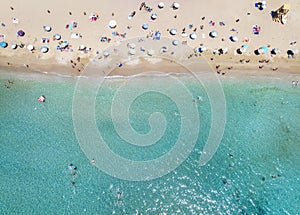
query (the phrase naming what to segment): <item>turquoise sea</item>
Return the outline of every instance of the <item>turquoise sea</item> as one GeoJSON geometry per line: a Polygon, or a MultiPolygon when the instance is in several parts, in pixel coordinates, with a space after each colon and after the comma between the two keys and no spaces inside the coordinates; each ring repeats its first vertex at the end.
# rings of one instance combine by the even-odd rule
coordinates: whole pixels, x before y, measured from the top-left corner
{"type": "MultiPolygon", "coordinates": [[[[290,81],[267,78],[261,79],[244,79],[222,78],[221,82],[226,100],[226,127],[221,143],[216,153],[206,165],[199,167],[199,157],[209,133],[211,120],[211,105],[203,87],[186,74],[178,77],[195,98],[200,120],[199,135],[195,146],[186,160],[177,168],[166,175],[149,181],[128,181],[113,177],[94,166],[81,149],[74,130],[72,107],[77,78],[52,75],[3,72],[0,77],[0,214],[299,214],[300,208],[300,86],[293,88],[290,81]],[[45,94],[46,103],[38,103],[37,98],[45,94]],[[5,88],[8,79],[13,80],[12,88],[5,88]],[[74,170],[68,169],[71,163],[78,168],[74,177],[74,170]],[[201,95],[201,100],[196,99],[201,95]]],[[[167,126],[163,136],[156,144],[143,148],[126,143],[115,131],[110,115],[112,101],[117,90],[128,79],[119,77],[107,79],[98,92],[95,103],[95,121],[100,133],[111,150],[123,157],[137,161],[150,160],[162,156],[172,148],[178,137],[180,129],[180,113],[177,106],[170,98],[154,91],[143,94],[136,98],[129,109],[130,124],[138,133],[146,134],[150,128],[148,119],[151,112],[161,112],[165,117],[167,126]]],[[[168,90],[179,90],[174,86],[168,85],[168,90]]],[[[136,84],[144,84],[142,76],[136,84]]]]}

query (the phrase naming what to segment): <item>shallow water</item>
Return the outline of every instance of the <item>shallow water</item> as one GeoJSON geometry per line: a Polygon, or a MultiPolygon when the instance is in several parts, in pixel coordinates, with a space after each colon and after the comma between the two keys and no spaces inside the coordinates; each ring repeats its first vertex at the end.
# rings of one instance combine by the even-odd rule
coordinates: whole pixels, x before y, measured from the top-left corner
{"type": "MultiPolygon", "coordinates": [[[[300,173],[300,87],[293,88],[291,84],[267,79],[260,81],[222,80],[226,101],[227,111],[225,132],[221,144],[213,158],[204,166],[200,167],[198,161],[209,132],[211,120],[210,102],[204,88],[189,77],[183,76],[178,77],[195,98],[201,95],[202,101],[196,100],[196,106],[199,113],[200,123],[199,134],[196,145],[187,159],[171,173],[150,181],[127,181],[112,177],[95,167],[82,151],[73,126],[72,109],[73,99],[77,78],[50,78],[44,75],[29,78],[25,75],[15,76],[13,86],[9,89],[4,87],[6,81],[13,76],[1,74],[0,79],[0,161],[0,214],[168,214],[295,214],[299,213],[300,173]],[[70,162],[78,167],[77,176],[73,177],[68,168],[70,162]],[[46,103],[38,103],[37,98],[41,95],[46,95],[46,103]],[[72,181],[76,182],[75,186],[70,185],[72,181]]],[[[95,109],[96,124],[103,138],[112,151],[131,160],[142,161],[153,159],[162,156],[172,148],[178,137],[182,118],[175,103],[168,97],[156,92],[149,92],[137,97],[130,107],[130,124],[138,132],[145,135],[150,129],[148,119],[151,113],[160,111],[168,122],[164,135],[156,144],[143,148],[129,144],[116,133],[110,114],[112,102],[117,89],[124,85],[125,79],[107,79],[97,95],[95,109]]],[[[146,84],[141,76],[137,84],[146,84]]],[[[174,86],[168,85],[169,90],[176,91],[174,86]]],[[[152,77],[154,81],[162,77],[152,77]]]]}

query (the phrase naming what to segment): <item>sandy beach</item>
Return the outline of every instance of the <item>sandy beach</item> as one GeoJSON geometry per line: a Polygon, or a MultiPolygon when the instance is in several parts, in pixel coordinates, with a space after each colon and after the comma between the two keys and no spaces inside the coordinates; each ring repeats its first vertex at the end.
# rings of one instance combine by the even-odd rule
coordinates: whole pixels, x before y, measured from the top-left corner
{"type": "MultiPolygon", "coordinates": [[[[114,1],[109,4],[101,2],[89,2],[85,3],[70,1],[61,2],[56,0],[42,4],[38,1],[32,0],[25,3],[18,1],[9,1],[3,2],[0,18],[2,24],[0,28],[1,41],[7,43],[7,48],[0,48],[0,65],[8,67],[24,67],[29,70],[52,71],[59,67],[63,67],[64,73],[75,75],[80,75],[84,73],[84,69],[89,62],[103,56],[106,49],[121,43],[126,43],[127,39],[138,38],[145,39],[153,43],[163,37],[191,47],[195,52],[193,57],[204,57],[214,70],[220,74],[228,74],[229,70],[255,70],[288,71],[296,73],[299,71],[299,62],[297,58],[299,37],[300,37],[298,25],[299,19],[300,2],[296,0],[282,1],[266,1],[261,9],[258,5],[262,2],[252,0],[244,1],[236,1],[230,0],[226,1],[212,0],[208,2],[196,1],[177,1],[178,7],[172,7],[174,1],[164,1],[161,8],[157,5],[161,2],[153,2],[133,1],[127,2],[114,1]],[[284,24],[272,21],[271,12],[280,8],[284,4],[289,4],[290,8],[287,14],[287,22],[284,24]],[[262,47],[268,49],[257,55],[253,52],[262,47]],[[257,34],[252,33],[254,24],[260,29],[257,34]],[[240,47],[246,47],[241,54],[236,52],[240,47]],[[214,38],[209,35],[214,31],[218,34],[214,38]],[[292,55],[287,54],[288,50],[292,50],[292,55]],[[143,29],[144,23],[148,27],[143,29]],[[115,26],[109,26],[112,22],[115,26]],[[42,50],[45,46],[47,50],[42,50]],[[275,49],[276,53],[271,52],[275,49]]],[[[134,56],[129,55],[123,59],[129,62],[134,56]]],[[[123,71],[122,75],[130,75],[130,71],[123,71]]],[[[173,53],[167,52],[171,59],[173,53]]],[[[134,66],[129,66],[130,70],[134,70],[134,66]]],[[[167,47],[173,44],[166,44],[167,47]]]]}

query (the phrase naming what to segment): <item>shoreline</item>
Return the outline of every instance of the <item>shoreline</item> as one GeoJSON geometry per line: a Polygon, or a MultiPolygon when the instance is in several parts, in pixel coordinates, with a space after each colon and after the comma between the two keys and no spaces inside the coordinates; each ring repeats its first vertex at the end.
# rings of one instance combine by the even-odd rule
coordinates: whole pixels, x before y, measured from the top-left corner
{"type": "MultiPolygon", "coordinates": [[[[56,80],[73,79],[77,79],[81,77],[87,78],[100,77],[104,77],[104,79],[123,79],[135,77],[152,76],[167,76],[171,75],[178,76],[182,75],[185,76],[192,76],[194,75],[185,68],[178,64],[176,64],[171,67],[166,67],[164,68],[181,69],[174,72],[169,71],[171,70],[163,71],[140,72],[140,69],[143,68],[143,64],[138,65],[134,65],[126,66],[123,67],[127,67],[132,71],[125,73],[120,72],[120,68],[116,67],[109,75],[105,75],[101,73],[96,68],[96,76],[94,76],[95,72],[91,75],[87,75],[83,72],[84,73],[79,73],[73,74],[66,70],[66,65],[54,65],[51,70],[47,70],[27,68],[19,66],[20,67],[6,66],[0,66],[0,78],[14,79],[14,78],[18,79],[49,80],[55,79],[56,80]],[[38,76],[38,78],[31,78],[38,76]]],[[[226,69],[226,75],[219,74],[215,71],[205,71],[200,68],[198,72],[210,72],[214,73],[219,80],[256,81],[264,80],[266,81],[275,80],[279,80],[284,83],[289,82],[300,79],[300,74],[297,70],[285,69],[281,69],[276,71],[272,71],[272,69],[255,69],[253,65],[243,66],[242,70],[236,67],[230,70],[226,69]]],[[[38,68],[48,67],[44,65],[38,68]]]]}

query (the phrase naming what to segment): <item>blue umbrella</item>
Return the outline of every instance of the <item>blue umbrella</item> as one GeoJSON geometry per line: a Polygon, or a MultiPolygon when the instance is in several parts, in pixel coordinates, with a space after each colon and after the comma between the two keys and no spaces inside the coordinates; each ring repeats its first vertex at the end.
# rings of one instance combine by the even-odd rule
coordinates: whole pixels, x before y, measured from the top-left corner
{"type": "Polygon", "coordinates": [[[264,53],[268,53],[268,48],[266,46],[262,46],[261,49],[262,49],[264,53]]]}
{"type": "Polygon", "coordinates": [[[249,46],[247,44],[243,44],[242,47],[242,48],[247,49],[248,49],[249,46]]]}
{"type": "Polygon", "coordinates": [[[0,41],[0,45],[2,48],[6,48],[8,45],[8,43],[4,41],[2,41],[1,43],[0,41]]]}
{"type": "Polygon", "coordinates": [[[22,30],[20,30],[17,32],[17,36],[19,36],[23,37],[25,34],[26,33],[22,30]]]}

